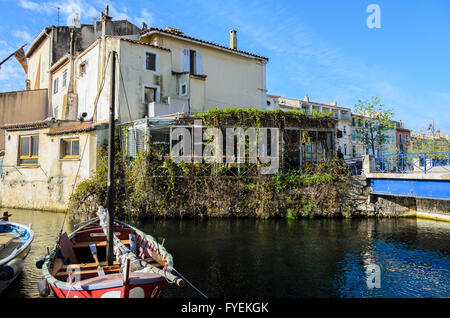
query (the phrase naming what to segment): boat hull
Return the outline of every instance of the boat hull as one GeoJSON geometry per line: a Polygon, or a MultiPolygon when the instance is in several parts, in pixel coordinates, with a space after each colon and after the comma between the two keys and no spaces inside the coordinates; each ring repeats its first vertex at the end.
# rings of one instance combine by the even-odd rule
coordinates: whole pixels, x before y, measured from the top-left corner
{"type": "Polygon", "coordinates": [[[73,287],[68,289],[58,287],[51,284],[50,285],[57,298],[159,298],[163,289],[165,284],[165,280],[161,280],[153,283],[138,284],[134,285],[129,284],[115,287],[110,287],[91,289],[82,289],[73,287]]]}
{"type": "MultiPolygon", "coordinates": [[[[106,275],[100,275],[92,263],[85,263],[73,264],[65,262],[66,258],[59,255],[62,249],[60,245],[47,256],[42,268],[45,280],[57,298],[159,298],[166,283],[166,278],[153,272],[139,271],[131,272],[127,275],[121,271],[117,272],[118,265],[110,266],[103,265],[106,275]],[[55,271],[57,267],[61,268],[55,271]]],[[[142,260],[147,260],[157,252],[165,261],[164,269],[173,264],[171,255],[161,246],[155,246],[156,241],[150,236],[127,224],[117,221],[114,231],[122,240],[129,234],[134,233],[137,237],[137,253],[142,260]]],[[[79,229],[68,236],[69,244],[76,246],[85,245],[85,240],[89,238],[100,238],[99,229],[92,225],[88,225],[79,229]]],[[[71,256],[79,258],[83,251],[77,248],[77,255],[71,256]]],[[[103,246],[97,240],[97,246],[103,246]]]]}
{"type": "Polygon", "coordinates": [[[0,261],[0,294],[22,273],[24,266],[24,261],[31,249],[31,244],[34,238],[34,233],[31,228],[31,226],[27,227],[16,223],[1,221],[0,224],[0,233],[8,233],[14,235],[14,242],[8,247],[9,242],[2,244],[2,251],[0,261]]]}

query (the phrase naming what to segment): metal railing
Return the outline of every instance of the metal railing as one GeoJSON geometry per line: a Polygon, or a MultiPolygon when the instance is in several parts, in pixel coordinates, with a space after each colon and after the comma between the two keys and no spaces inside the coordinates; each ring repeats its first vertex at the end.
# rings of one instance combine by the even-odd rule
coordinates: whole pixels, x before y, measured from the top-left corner
{"type": "Polygon", "coordinates": [[[450,171],[450,152],[436,152],[434,153],[419,153],[395,154],[381,155],[374,157],[373,170],[377,173],[422,173],[441,172],[450,171]]]}
{"type": "Polygon", "coordinates": [[[354,157],[345,159],[345,165],[350,175],[360,175],[362,171],[362,163],[364,158],[362,156],[360,157],[354,157]]]}

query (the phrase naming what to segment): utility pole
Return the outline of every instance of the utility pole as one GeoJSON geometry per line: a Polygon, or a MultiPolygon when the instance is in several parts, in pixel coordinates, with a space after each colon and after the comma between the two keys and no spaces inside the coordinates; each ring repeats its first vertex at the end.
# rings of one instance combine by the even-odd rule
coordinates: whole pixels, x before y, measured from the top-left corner
{"type": "Polygon", "coordinates": [[[113,230],[114,210],[114,198],[115,194],[114,187],[114,172],[115,142],[114,138],[115,128],[115,76],[116,52],[112,50],[111,55],[112,53],[111,78],[111,97],[109,113],[109,131],[108,154],[108,169],[107,192],[107,211],[108,209],[107,218],[108,227],[107,236],[107,247],[106,251],[107,263],[108,267],[113,265],[113,247],[114,243],[113,238],[114,228],[113,230]]]}

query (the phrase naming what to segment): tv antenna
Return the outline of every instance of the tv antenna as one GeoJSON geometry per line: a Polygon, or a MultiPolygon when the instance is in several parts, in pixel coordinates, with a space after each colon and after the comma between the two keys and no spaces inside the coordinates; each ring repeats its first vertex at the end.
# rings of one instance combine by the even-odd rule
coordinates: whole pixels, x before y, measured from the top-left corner
{"type": "Polygon", "coordinates": [[[54,6],[50,4],[47,4],[50,6],[57,9],[58,11],[57,20],[58,22],[57,21],[57,26],[59,26],[60,16],[60,7],[54,6]]]}

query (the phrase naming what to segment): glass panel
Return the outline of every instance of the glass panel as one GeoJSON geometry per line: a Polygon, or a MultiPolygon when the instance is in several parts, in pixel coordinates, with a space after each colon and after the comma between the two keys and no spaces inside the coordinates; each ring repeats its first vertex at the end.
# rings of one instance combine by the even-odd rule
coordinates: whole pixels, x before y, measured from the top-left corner
{"type": "Polygon", "coordinates": [[[136,133],[135,129],[130,129],[128,130],[127,147],[127,152],[128,156],[133,157],[137,156],[136,155],[136,133]]]}
{"type": "Polygon", "coordinates": [[[66,69],[63,73],[63,81],[62,86],[65,87],[66,87],[67,75],[67,71],[66,69]]]}
{"type": "Polygon", "coordinates": [[[79,155],[79,139],[77,139],[72,141],[72,155],[77,156],[75,155],[79,155]]]}
{"type": "Polygon", "coordinates": [[[66,156],[70,156],[71,154],[71,145],[70,141],[64,140],[62,141],[63,145],[64,157],[66,156]]]}
{"type": "Polygon", "coordinates": [[[195,71],[196,71],[195,68],[196,56],[196,52],[193,50],[191,50],[190,53],[190,73],[195,74],[196,74],[195,71]]]}
{"type": "Polygon", "coordinates": [[[326,140],[326,132],[318,132],[317,149],[317,160],[324,160],[325,158],[326,140]]]}
{"type": "Polygon", "coordinates": [[[150,131],[150,143],[153,149],[157,151],[161,154],[166,155],[170,153],[170,130],[168,129],[160,129],[156,130],[156,129],[150,131]]]}
{"type": "Polygon", "coordinates": [[[20,156],[29,156],[29,147],[30,137],[20,137],[20,156]]]}
{"type": "Polygon", "coordinates": [[[39,137],[31,137],[32,142],[31,149],[31,156],[38,156],[39,146],[39,137]]]}
{"type": "Polygon", "coordinates": [[[300,131],[296,130],[286,129],[284,132],[283,137],[284,141],[283,145],[284,151],[284,156],[283,156],[285,168],[290,169],[297,169],[300,165],[300,131]]]}
{"type": "Polygon", "coordinates": [[[151,53],[146,53],[146,69],[149,70],[155,71],[156,69],[156,55],[151,53]]]}
{"type": "Polygon", "coordinates": [[[38,159],[36,158],[32,159],[22,159],[20,160],[20,164],[36,164],[38,163],[38,159]]]}

